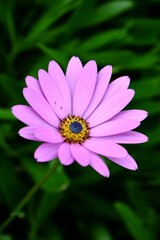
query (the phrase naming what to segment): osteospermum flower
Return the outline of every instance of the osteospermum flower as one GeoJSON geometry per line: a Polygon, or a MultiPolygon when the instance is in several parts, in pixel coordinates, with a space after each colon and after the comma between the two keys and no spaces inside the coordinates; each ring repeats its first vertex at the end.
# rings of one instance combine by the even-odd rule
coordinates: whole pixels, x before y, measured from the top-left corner
{"type": "Polygon", "coordinates": [[[79,57],[73,57],[69,60],[65,76],[59,65],[54,61],[49,62],[48,72],[40,69],[38,73],[38,80],[30,76],[26,76],[26,83],[27,87],[23,89],[23,95],[30,106],[21,105],[17,105],[12,108],[13,113],[19,120],[28,125],[19,130],[19,134],[24,138],[31,140],[42,142],[35,152],[34,156],[38,162],[46,162],[58,157],[60,161],[63,165],[70,165],[75,161],[84,167],[89,165],[103,176],[109,176],[109,169],[100,156],[101,155],[118,164],[128,169],[137,170],[137,165],[134,159],[130,156],[125,148],[118,144],[133,144],[142,143],[147,141],[147,137],[141,133],[132,130],[139,126],[141,121],[146,118],[148,112],[141,110],[123,110],[133,98],[134,94],[134,90],[128,88],[130,81],[129,76],[123,76],[109,83],[113,69],[110,65],[106,66],[97,73],[97,65],[95,61],[90,61],[83,67],[79,57]]]}

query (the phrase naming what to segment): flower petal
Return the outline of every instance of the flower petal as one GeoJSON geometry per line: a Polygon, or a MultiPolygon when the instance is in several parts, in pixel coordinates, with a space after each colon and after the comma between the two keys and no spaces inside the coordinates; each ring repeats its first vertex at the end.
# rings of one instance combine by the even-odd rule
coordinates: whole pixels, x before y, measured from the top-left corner
{"type": "Polygon", "coordinates": [[[140,122],[144,120],[148,115],[148,113],[146,111],[142,110],[126,110],[122,111],[112,118],[112,120],[125,119],[130,119],[138,121],[140,121],[140,122]]]}
{"type": "Polygon", "coordinates": [[[98,74],[97,79],[97,83],[95,88],[95,92],[94,93],[91,101],[86,111],[83,116],[85,118],[86,118],[93,112],[100,102],[104,95],[108,86],[111,77],[112,71],[112,66],[109,65],[109,66],[104,67],[98,74]]]}
{"type": "Polygon", "coordinates": [[[60,90],[63,101],[65,105],[64,107],[66,112],[67,112],[67,116],[69,114],[71,114],[71,97],[70,90],[68,84],[68,83],[64,74],[60,66],[54,61],[50,61],[48,68],[48,71],[50,75],[56,83],[60,90]]]}
{"type": "Polygon", "coordinates": [[[73,114],[77,116],[82,116],[84,112],[88,106],[93,95],[93,94],[95,87],[97,76],[97,66],[95,61],[89,61],[84,67],[77,82],[74,94],[73,107],[73,114]]]}
{"type": "Polygon", "coordinates": [[[91,160],[90,165],[93,169],[102,175],[102,176],[109,177],[110,173],[108,168],[106,164],[104,162],[101,157],[100,158],[97,154],[91,153],[90,154],[91,160]]]}
{"type": "Polygon", "coordinates": [[[82,64],[79,58],[74,56],[70,59],[70,60],[68,64],[66,72],[66,76],[68,83],[70,87],[70,91],[72,96],[73,96],[76,84],[81,72],[83,68],[82,64]]]}
{"type": "Polygon", "coordinates": [[[26,88],[24,88],[23,91],[24,96],[26,100],[37,113],[45,120],[52,125],[56,127],[58,127],[59,123],[59,119],[58,118],[49,104],[42,95],[30,89],[26,88]]]}
{"type": "Polygon", "coordinates": [[[66,143],[63,143],[59,148],[58,153],[58,157],[60,161],[63,165],[69,165],[73,163],[74,161],[74,159],[70,151],[70,144],[66,143]]]}
{"type": "Polygon", "coordinates": [[[24,123],[28,125],[36,126],[47,125],[49,126],[49,124],[34,111],[30,106],[21,105],[17,105],[12,107],[12,112],[16,118],[17,118],[24,123]]]}
{"type": "Polygon", "coordinates": [[[64,139],[60,134],[56,128],[52,127],[37,127],[34,134],[35,134],[36,138],[40,140],[40,141],[52,143],[60,143],[64,141],[64,139]]]}
{"type": "Polygon", "coordinates": [[[40,71],[39,69],[38,75],[41,87],[46,98],[53,109],[55,113],[56,113],[59,118],[63,119],[68,113],[65,108],[65,104],[63,100],[62,95],[56,83],[47,72],[41,69],[40,71]]]}
{"type": "Polygon", "coordinates": [[[105,137],[106,140],[107,138],[109,142],[110,141],[122,144],[136,144],[143,143],[148,141],[148,137],[141,133],[133,131],[129,131],[124,133],[123,133],[110,136],[105,137]]]}
{"type": "Polygon", "coordinates": [[[90,129],[90,136],[99,137],[103,136],[107,136],[116,134],[126,132],[130,130],[134,129],[140,125],[140,122],[132,120],[131,120],[121,119],[123,120],[118,120],[110,121],[106,122],[95,127],[90,129]]]}
{"type": "Polygon", "coordinates": [[[121,159],[113,158],[108,157],[110,160],[123,167],[131,170],[137,170],[138,168],[137,164],[133,158],[129,155],[126,157],[121,159]]]}
{"type": "Polygon", "coordinates": [[[52,160],[57,157],[58,153],[58,149],[60,145],[61,144],[46,143],[44,143],[40,145],[36,150],[34,154],[35,159],[39,162],[44,162],[52,160]]]}
{"type": "Polygon", "coordinates": [[[36,128],[32,126],[28,126],[21,128],[18,133],[20,136],[24,138],[29,140],[40,141],[34,134],[36,128]]]}
{"type": "Polygon", "coordinates": [[[84,167],[89,165],[90,163],[90,152],[85,148],[81,145],[79,144],[71,144],[70,147],[71,153],[74,158],[80,165],[84,166],[84,167]]]}
{"type": "Polygon", "coordinates": [[[109,141],[103,138],[91,138],[87,140],[83,143],[83,146],[89,150],[98,154],[99,154],[103,155],[107,157],[111,157],[122,158],[127,156],[128,154],[126,150],[126,149],[119,145],[115,143],[109,141]]]}
{"type": "Polygon", "coordinates": [[[105,97],[109,98],[110,97],[117,93],[118,92],[122,91],[127,89],[130,83],[130,78],[127,76],[123,76],[118,78],[117,79],[110,83],[107,90],[106,95],[105,97]]]}
{"type": "Polygon", "coordinates": [[[42,94],[42,93],[39,83],[37,79],[31,76],[27,76],[25,79],[27,87],[37,92],[42,94]]]}
{"type": "Polygon", "coordinates": [[[130,89],[128,89],[120,92],[109,98],[108,101],[101,103],[98,107],[90,116],[87,120],[89,123],[91,128],[102,123],[105,122],[110,119],[118,113],[130,102],[134,95],[134,90],[130,89]]]}

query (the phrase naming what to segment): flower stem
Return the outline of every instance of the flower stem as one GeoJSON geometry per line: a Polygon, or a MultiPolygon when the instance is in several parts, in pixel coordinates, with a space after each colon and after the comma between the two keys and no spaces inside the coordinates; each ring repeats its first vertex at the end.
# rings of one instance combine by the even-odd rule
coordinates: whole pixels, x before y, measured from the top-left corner
{"type": "Polygon", "coordinates": [[[0,227],[0,233],[9,225],[18,214],[21,209],[25,206],[37,191],[49,178],[55,171],[60,164],[60,162],[56,159],[53,165],[45,175],[35,184],[25,196],[20,202],[17,206],[11,213],[10,215],[4,222],[0,227]]]}

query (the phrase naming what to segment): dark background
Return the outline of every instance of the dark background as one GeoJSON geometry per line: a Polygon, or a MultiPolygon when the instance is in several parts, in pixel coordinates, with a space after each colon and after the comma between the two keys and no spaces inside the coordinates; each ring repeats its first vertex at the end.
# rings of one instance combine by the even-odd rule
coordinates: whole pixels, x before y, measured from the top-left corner
{"type": "Polygon", "coordinates": [[[141,145],[129,145],[125,147],[137,161],[139,168],[136,172],[127,170],[106,160],[111,172],[111,177],[107,179],[101,176],[89,167],[83,168],[76,163],[65,168],[60,167],[57,172],[36,194],[23,210],[19,212],[17,217],[5,230],[0,236],[0,240],[60,240],[64,239],[111,240],[158,240],[160,218],[159,213],[160,191],[160,156],[159,152],[160,134],[160,16],[160,1],[116,0],[105,1],[87,0],[52,0],[30,0],[26,1],[2,0],[0,4],[0,224],[6,219],[14,208],[39,178],[47,171],[51,163],[36,163],[33,156],[34,151],[39,144],[19,138],[17,131],[24,125],[13,117],[10,110],[13,105],[25,103],[21,92],[25,84],[25,75],[31,75],[37,77],[37,72],[40,67],[47,70],[48,62],[52,59],[56,60],[65,70],[70,57],[74,55],[78,55],[84,64],[91,59],[97,60],[99,69],[108,64],[113,65],[113,73],[112,80],[123,75],[129,75],[131,79],[131,88],[135,89],[136,94],[129,108],[143,109],[149,112],[149,116],[138,129],[149,137],[149,142],[141,145]]]}

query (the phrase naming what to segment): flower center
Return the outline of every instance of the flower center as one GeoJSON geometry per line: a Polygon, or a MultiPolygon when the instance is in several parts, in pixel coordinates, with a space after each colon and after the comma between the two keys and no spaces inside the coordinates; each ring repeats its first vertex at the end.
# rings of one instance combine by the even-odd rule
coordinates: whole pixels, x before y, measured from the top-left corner
{"type": "Polygon", "coordinates": [[[85,140],[89,138],[89,126],[87,122],[82,118],[78,116],[68,116],[68,117],[63,119],[61,122],[59,127],[59,131],[64,138],[66,142],[71,143],[81,143],[85,141],[85,140]]]}
{"type": "Polygon", "coordinates": [[[77,134],[81,132],[83,128],[82,129],[82,124],[76,121],[75,122],[71,122],[70,126],[69,127],[72,133],[73,133],[77,134]]]}

